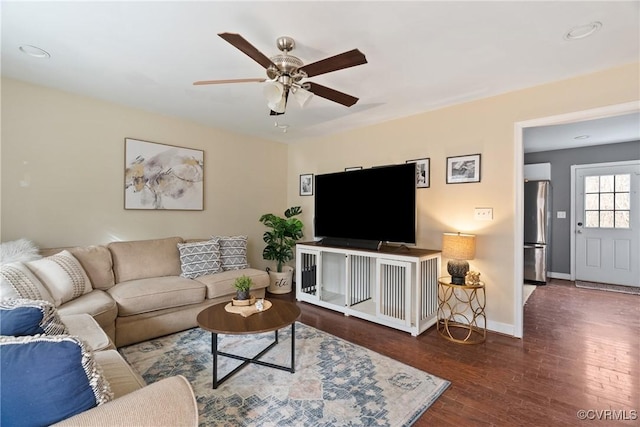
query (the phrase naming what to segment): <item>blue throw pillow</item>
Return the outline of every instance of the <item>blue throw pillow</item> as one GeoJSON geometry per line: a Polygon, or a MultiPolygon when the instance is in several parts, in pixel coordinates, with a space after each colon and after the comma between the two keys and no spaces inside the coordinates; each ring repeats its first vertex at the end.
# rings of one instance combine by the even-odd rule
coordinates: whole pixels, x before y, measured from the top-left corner
{"type": "Polygon", "coordinates": [[[41,334],[54,335],[64,334],[68,333],[66,326],[62,323],[53,304],[47,301],[23,299],[8,299],[0,301],[0,335],[17,336],[24,336],[41,334]]]}
{"type": "Polygon", "coordinates": [[[2,374],[0,385],[0,424],[8,426],[40,426],[49,425],[65,419],[108,401],[113,397],[108,383],[104,378],[101,370],[93,358],[93,354],[79,339],[67,335],[43,336],[29,337],[0,337],[0,370],[2,374]]]}

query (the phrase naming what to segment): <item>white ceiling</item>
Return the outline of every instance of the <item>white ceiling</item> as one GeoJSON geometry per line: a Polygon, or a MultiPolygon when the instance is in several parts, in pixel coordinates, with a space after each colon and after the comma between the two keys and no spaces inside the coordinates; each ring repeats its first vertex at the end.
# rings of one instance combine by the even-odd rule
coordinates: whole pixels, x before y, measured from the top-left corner
{"type": "Polygon", "coordinates": [[[577,148],[589,146],[632,141],[640,141],[640,112],[622,115],[566,124],[534,127],[524,129],[524,151],[527,153],[563,149],[577,148]]]}
{"type": "Polygon", "coordinates": [[[35,2],[2,0],[2,75],[8,77],[168,115],[181,117],[210,126],[283,142],[292,143],[455,104],[640,61],[640,2],[636,1],[468,1],[426,1],[280,2],[276,1],[114,2],[35,2]],[[265,77],[264,68],[216,35],[221,32],[237,32],[269,57],[279,53],[274,40],[285,34],[294,38],[298,47],[292,52],[306,64],[358,47],[366,56],[368,64],[321,75],[309,80],[361,98],[357,104],[349,108],[315,96],[303,110],[291,101],[284,116],[270,118],[260,83],[192,86],[198,80],[265,77]],[[591,37],[567,42],[563,37],[569,29],[595,21],[603,22],[602,29],[591,37]],[[47,60],[28,56],[19,51],[20,45],[34,45],[52,54],[47,60]],[[290,126],[287,133],[273,125],[277,122],[290,126]]]}

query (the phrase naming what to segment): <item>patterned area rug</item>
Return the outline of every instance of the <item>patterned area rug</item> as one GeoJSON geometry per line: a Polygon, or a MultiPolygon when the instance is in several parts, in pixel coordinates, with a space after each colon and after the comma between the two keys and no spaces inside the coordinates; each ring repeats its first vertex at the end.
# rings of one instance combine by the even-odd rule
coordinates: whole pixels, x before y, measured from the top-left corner
{"type": "MultiPolygon", "coordinates": [[[[296,323],[296,372],[292,373],[254,364],[249,365],[219,386],[217,390],[212,389],[211,334],[197,328],[142,343],[121,348],[120,352],[148,383],[177,374],[184,375],[191,383],[197,396],[201,426],[410,426],[447,389],[449,382],[301,323],[296,323]]],[[[219,350],[252,357],[273,341],[273,332],[250,336],[219,335],[219,350]]],[[[259,360],[290,367],[290,326],[279,332],[279,343],[259,360]]],[[[218,378],[231,371],[240,361],[220,356],[218,378]]]]}
{"type": "Polygon", "coordinates": [[[640,295],[640,288],[631,286],[627,286],[610,284],[592,282],[582,281],[576,281],[574,286],[581,288],[601,290],[615,292],[631,294],[636,295],[640,295]]]}

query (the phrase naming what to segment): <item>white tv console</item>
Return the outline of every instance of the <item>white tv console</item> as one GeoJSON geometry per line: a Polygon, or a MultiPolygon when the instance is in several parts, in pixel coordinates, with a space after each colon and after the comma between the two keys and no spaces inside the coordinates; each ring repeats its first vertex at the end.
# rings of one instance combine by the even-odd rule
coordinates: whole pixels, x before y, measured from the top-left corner
{"type": "Polygon", "coordinates": [[[438,282],[440,275],[441,251],[383,245],[379,250],[358,249],[324,246],[317,242],[305,242],[296,245],[296,297],[298,301],[303,301],[407,332],[417,336],[436,323],[438,282]]]}

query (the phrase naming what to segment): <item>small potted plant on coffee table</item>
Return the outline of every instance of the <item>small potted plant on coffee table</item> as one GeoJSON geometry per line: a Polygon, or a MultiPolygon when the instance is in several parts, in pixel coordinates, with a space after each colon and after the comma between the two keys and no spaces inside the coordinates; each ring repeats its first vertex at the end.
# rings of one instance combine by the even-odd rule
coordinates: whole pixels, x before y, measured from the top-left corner
{"type": "MultiPolygon", "coordinates": [[[[252,297],[250,294],[250,289],[253,284],[252,279],[245,275],[243,275],[235,279],[234,284],[236,291],[236,298],[233,299],[233,305],[252,305],[252,300],[251,302],[252,297]]],[[[255,301],[255,298],[252,299],[255,301]]]]}

